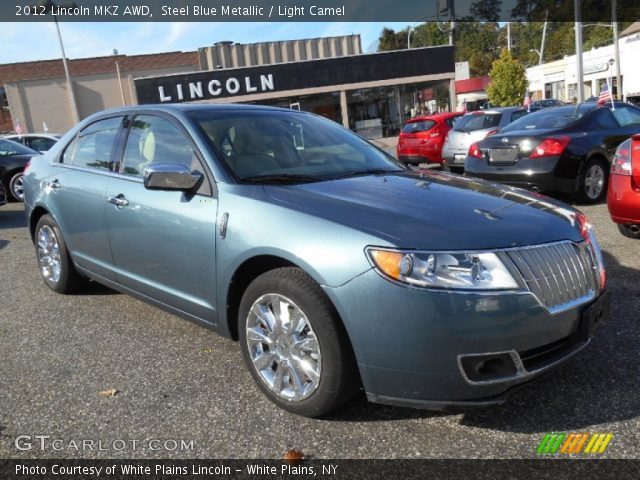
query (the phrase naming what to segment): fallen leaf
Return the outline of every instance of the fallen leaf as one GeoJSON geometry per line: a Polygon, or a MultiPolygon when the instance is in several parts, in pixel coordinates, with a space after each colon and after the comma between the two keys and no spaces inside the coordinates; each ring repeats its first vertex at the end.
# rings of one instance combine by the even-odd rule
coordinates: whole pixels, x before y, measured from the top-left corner
{"type": "Polygon", "coordinates": [[[304,459],[304,455],[302,451],[295,449],[290,449],[283,454],[283,460],[290,463],[297,463],[303,460],[304,459]]]}
{"type": "Polygon", "coordinates": [[[210,353],[214,350],[211,348],[203,348],[202,351],[204,353],[210,353]]]}
{"type": "Polygon", "coordinates": [[[121,392],[117,389],[109,389],[107,390],[106,390],[98,392],[98,396],[103,397],[113,397],[119,393],[121,392]]]}

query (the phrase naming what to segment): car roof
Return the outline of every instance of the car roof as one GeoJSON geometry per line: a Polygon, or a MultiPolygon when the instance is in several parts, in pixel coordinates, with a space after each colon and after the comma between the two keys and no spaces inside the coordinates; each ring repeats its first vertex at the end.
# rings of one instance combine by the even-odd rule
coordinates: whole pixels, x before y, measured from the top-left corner
{"type": "Polygon", "coordinates": [[[433,120],[444,119],[456,116],[460,116],[463,115],[463,112],[443,112],[427,115],[421,115],[407,120],[407,123],[418,122],[416,121],[433,120]]]}

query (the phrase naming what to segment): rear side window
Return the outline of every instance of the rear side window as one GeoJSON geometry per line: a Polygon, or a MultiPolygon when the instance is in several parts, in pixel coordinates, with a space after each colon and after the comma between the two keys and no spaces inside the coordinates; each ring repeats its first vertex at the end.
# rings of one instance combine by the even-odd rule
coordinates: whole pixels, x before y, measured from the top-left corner
{"type": "Polygon", "coordinates": [[[445,120],[445,124],[450,128],[457,124],[461,117],[460,116],[456,116],[454,117],[450,117],[445,120]]]}
{"type": "Polygon", "coordinates": [[[614,129],[619,127],[618,123],[608,108],[597,108],[593,113],[589,121],[588,128],[596,130],[599,129],[614,129]]]}
{"type": "Polygon", "coordinates": [[[640,110],[632,107],[626,106],[618,106],[612,113],[621,126],[634,125],[640,125],[640,110]]]}
{"type": "Polygon", "coordinates": [[[462,124],[458,123],[455,125],[454,130],[459,131],[470,132],[492,128],[499,125],[502,114],[498,113],[488,114],[475,114],[469,115],[467,121],[462,124]]]}
{"type": "Polygon", "coordinates": [[[114,117],[97,121],[79,132],[73,142],[67,146],[62,158],[62,163],[75,166],[98,169],[108,171],[112,169],[111,158],[116,139],[123,117],[114,117]]]}
{"type": "Polygon", "coordinates": [[[57,141],[49,138],[40,137],[38,138],[31,138],[29,147],[35,150],[40,151],[48,151],[57,141]]]}
{"type": "Polygon", "coordinates": [[[511,116],[511,122],[512,122],[519,119],[520,118],[529,113],[527,110],[516,110],[518,111],[514,111],[511,116]]]}
{"type": "Polygon", "coordinates": [[[402,132],[405,133],[413,133],[427,131],[434,127],[436,124],[436,122],[431,120],[424,120],[418,121],[408,123],[403,127],[402,132]]]}

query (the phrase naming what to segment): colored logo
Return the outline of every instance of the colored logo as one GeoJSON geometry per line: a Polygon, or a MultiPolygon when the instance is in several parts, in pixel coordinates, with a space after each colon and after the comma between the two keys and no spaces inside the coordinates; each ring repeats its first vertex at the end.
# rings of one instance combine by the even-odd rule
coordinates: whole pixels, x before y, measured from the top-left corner
{"type": "Polygon", "coordinates": [[[558,454],[600,454],[604,453],[609,444],[613,438],[613,434],[609,433],[578,433],[550,432],[545,435],[536,450],[536,454],[541,455],[558,454]]]}

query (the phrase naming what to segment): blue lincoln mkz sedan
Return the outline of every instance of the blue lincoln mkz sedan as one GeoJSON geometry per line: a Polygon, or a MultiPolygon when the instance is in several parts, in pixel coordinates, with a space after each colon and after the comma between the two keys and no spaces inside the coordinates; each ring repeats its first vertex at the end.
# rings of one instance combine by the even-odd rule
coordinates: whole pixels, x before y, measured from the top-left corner
{"type": "Polygon", "coordinates": [[[27,218],[44,282],[58,293],[72,293],[90,279],[207,326],[240,342],[245,361],[257,384],[276,405],[300,415],[319,416],[336,409],[362,388],[372,402],[437,409],[452,405],[488,405],[501,403],[512,388],[545,372],[582,349],[608,312],[604,265],[598,243],[584,215],[562,203],[518,189],[439,172],[414,172],[336,123],[308,113],[265,107],[233,105],[165,105],[123,108],[95,114],[70,131],[45,156],[34,158],[25,173],[24,187],[27,218]]]}

